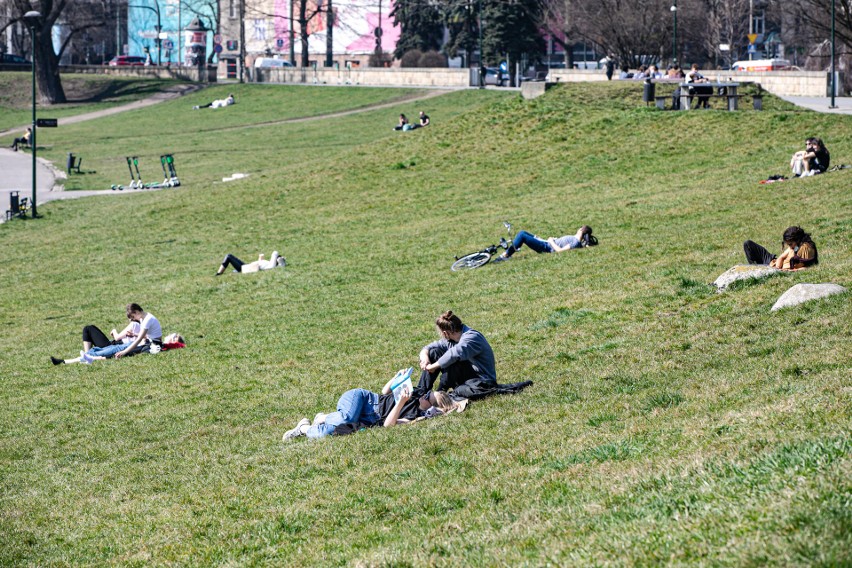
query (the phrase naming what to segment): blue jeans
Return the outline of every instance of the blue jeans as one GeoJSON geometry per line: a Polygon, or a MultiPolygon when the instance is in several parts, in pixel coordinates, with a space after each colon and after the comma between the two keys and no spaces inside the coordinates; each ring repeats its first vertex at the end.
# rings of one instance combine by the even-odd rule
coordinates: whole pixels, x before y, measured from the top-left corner
{"type": "Polygon", "coordinates": [[[344,393],[340,398],[337,404],[337,411],[327,415],[325,423],[312,426],[307,430],[307,438],[320,438],[332,434],[336,426],[347,423],[359,422],[369,425],[376,425],[382,418],[376,411],[379,401],[379,395],[365,389],[353,389],[344,393]]]}
{"type": "Polygon", "coordinates": [[[506,252],[506,256],[511,256],[525,244],[531,249],[538,253],[548,253],[552,252],[551,246],[544,240],[526,231],[521,231],[515,235],[512,245],[506,252]]]}
{"type": "Polygon", "coordinates": [[[94,347],[90,349],[86,354],[97,357],[98,356],[108,358],[112,358],[116,354],[121,351],[125,349],[128,345],[124,344],[117,344],[113,345],[109,345],[102,347],[94,347]]]}

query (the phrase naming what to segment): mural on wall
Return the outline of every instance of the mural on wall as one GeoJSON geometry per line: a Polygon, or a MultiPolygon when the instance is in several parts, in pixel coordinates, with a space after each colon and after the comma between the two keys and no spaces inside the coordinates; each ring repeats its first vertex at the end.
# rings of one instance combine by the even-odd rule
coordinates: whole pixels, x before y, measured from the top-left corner
{"type": "MultiPolygon", "coordinates": [[[[143,56],[146,48],[149,50],[153,64],[157,62],[157,35],[158,10],[162,34],[161,36],[160,57],[163,65],[180,65],[181,57],[187,50],[183,29],[196,17],[200,17],[207,28],[215,28],[215,16],[210,0],[135,0],[128,8],[128,28],[126,49],[121,50],[123,54],[143,56]]],[[[214,42],[206,40],[206,57],[210,56],[214,42]]]]}
{"type": "MultiPolygon", "coordinates": [[[[401,31],[394,25],[390,14],[395,4],[394,0],[333,0],[334,19],[333,42],[334,53],[372,53],[376,46],[375,29],[382,27],[382,47],[384,51],[393,51],[401,31]]],[[[291,1],[295,2],[293,18],[298,18],[298,0],[272,0],[258,4],[253,11],[247,5],[246,28],[246,49],[248,53],[271,53],[285,56],[289,54],[290,25],[289,18],[291,1]]],[[[324,10],[325,0],[308,0],[307,14],[313,14],[319,11],[308,23],[310,53],[317,54],[326,52],[327,16],[324,10]]],[[[294,24],[294,41],[297,55],[300,51],[299,24],[297,20],[294,24]]]]}

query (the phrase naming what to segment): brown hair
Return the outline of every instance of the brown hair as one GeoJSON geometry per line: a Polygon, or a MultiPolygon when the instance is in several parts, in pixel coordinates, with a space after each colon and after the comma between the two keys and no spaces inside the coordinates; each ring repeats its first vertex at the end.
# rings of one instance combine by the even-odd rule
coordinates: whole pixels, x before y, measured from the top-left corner
{"type": "Polygon", "coordinates": [[[144,312],[144,311],[140,305],[135,303],[131,303],[126,305],[126,313],[128,317],[133,313],[140,313],[144,312]]]}
{"type": "Polygon", "coordinates": [[[459,317],[450,310],[448,310],[436,319],[436,325],[440,331],[451,333],[461,332],[463,324],[459,317]]]}
{"type": "Polygon", "coordinates": [[[445,392],[437,391],[433,393],[436,402],[435,406],[439,409],[445,414],[452,412],[456,409],[457,403],[445,392]]]}

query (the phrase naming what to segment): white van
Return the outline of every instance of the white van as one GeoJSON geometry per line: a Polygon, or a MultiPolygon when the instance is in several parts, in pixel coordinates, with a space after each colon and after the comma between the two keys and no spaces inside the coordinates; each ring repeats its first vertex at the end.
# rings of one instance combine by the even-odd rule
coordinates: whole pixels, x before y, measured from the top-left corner
{"type": "Polygon", "coordinates": [[[282,59],[268,58],[262,57],[256,59],[254,63],[254,68],[290,68],[294,67],[288,60],[282,59]]]}
{"type": "Polygon", "coordinates": [[[740,71],[760,72],[769,71],[786,70],[791,68],[791,64],[788,60],[782,59],[761,59],[757,60],[744,60],[735,62],[731,70],[740,71]]]}

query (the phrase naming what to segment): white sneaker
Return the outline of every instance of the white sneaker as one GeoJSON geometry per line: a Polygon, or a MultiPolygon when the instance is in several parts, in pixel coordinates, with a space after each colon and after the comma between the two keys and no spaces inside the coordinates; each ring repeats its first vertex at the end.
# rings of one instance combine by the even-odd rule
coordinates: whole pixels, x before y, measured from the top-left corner
{"type": "Polygon", "coordinates": [[[305,434],[302,430],[305,426],[305,430],[310,426],[310,422],[307,418],[303,418],[297,423],[296,427],[286,432],[285,433],[282,438],[282,441],[286,441],[294,439],[301,436],[305,434]]]}
{"type": "Polygon", "coordinates": [[[86,364],[91,364],[92,360],[85,352],[81,350],[80,353],[80,362],[86,364]]]}

